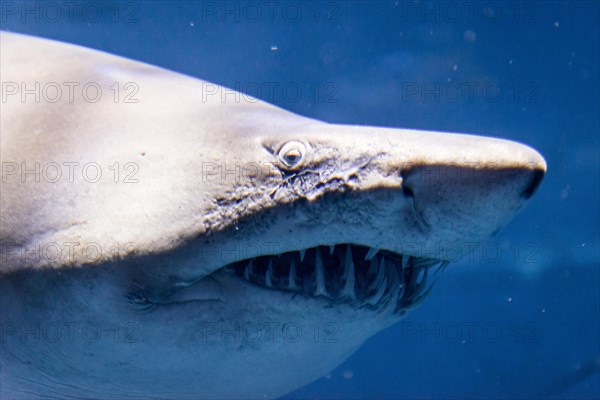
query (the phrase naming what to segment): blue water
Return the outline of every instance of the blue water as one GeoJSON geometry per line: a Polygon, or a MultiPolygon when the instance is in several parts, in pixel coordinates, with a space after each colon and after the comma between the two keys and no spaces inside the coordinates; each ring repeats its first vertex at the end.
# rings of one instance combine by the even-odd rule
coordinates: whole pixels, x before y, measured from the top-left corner
{"type": "Polygon", "coordinates": [[[188,2],[164,1],[100,2],[74,1],[72,13],[59,1],[60,17],[44,2],[2,1],[1,28],[80,44],[168,68],[243,91],[297,113],[326,121],[474,133],[522,141],[542,152],[548,164],[548,174],[529,205],[504,230],[469,258],[448,267],[426,302],[402,322],[372,338],[357,353],[329,375],[285,398],[600,398],[600,272],[599,49],[600,5],[592,1],[536,2],[418,2],[396,1],[346,2],[188,2]]]}

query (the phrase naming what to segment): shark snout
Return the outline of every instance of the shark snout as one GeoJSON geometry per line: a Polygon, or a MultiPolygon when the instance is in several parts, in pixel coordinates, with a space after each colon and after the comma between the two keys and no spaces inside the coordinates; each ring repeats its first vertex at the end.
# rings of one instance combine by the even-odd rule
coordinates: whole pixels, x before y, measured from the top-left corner
{"type": "Polygon", "coordinates": [[[414,212],[432,234],[444,241],[455,240],[483,240],[489,238],[510,220],[538,188],[545,174],[546,165],[542,156],[533,149],[517,143],[490,139],[488,148],[484,143],[478,143],[479,159],[471,163],[464,153],[470,153],[472,148],[461,152],[459,148],[455,148],[454,161],[448,159],[428,164],[414,165],[402,172],[403,178],[404,192],[412,198],[414,212]]]}
{"type": "Polygon", "coordinates": [[[527,201],[535,192],[541,183],[542,180],[545,175],[545,168],[539,168],[531,170],[531,179],[529,184],[521,193],[521,197],[527,201]]]}
{"type": "MultiPolygon", "coordinates": [[[[400,211],[392,207],[383,208],[390,213],[375,224],[375,217],[370,218],[374,228],[372,236],[379,237],[389,221],[401,221],[396,228],[395,234],[405,240],[420,240],[432,244],[448,245],[454,242],[478,242],[488,239],[511,220],[519,209],[529,200],[539,186],[546,172],[546,161],[534,148],[513,141],[466,134],[358,126],[348,126],[324,124],[311,127],[316,135],[310,137],[325,147],[343,149],[338,153],[350,159],[371,161],[358,170],[363,174],[352,187],[367,193],[374,188],[386,188],[400,194],[401,204],[400,211]]],[[[364,242],[375,247],[382,244],[364,242]]]]}

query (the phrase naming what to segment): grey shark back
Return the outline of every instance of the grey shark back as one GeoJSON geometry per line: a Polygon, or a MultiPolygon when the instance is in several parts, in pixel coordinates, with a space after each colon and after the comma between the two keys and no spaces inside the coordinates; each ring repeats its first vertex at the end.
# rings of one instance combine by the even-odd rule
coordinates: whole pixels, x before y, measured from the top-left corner
{"type": "Polygon", "coordinates": [[[299,116],[247,96],[224,96],[225,89],[210,83],[97,51],[48,40],[1,32],[2,111],[0,119],[2,172],[0,203],[0,314],[2,326],[0,389],[3,398],[29,398],[33,395],[66,398],[134,399],[161,398],[173,399],[278,397],[318,378],[340,364],[369,337],[398,321],[424,298],[431,287],[431,277],[471,244],[487,239],[505,225],[533,194],[547,169],[544,160],[535,150],[515,142],[478,136],[375,127],[334,125],[299,116]]]}

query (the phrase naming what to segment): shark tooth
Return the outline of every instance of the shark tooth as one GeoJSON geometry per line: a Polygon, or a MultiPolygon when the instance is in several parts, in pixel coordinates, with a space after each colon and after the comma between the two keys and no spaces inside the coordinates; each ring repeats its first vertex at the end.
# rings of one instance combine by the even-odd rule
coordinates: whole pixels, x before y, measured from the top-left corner
{"type": "Polygon", "coordinates": [[[406,285],[405,284],[401,275],[400,278],[400,282],[398,286],[398,298],[401,298],[404,294],[406,285]]]}
{"type": "Polygon", "coordinates": [[[415,281],[415,293],[418,294],[422,292],[426,289],[427,285],[427,283],[428,269],[426,268],[422,270],[421,270],[416,280],[415,281]]]}
{"type": "Polygon", "coordinates": [[[375,305],[379,302],[385,292],[387,285],[388,280],[387,277],[386,277],[376,293],[369,297],[365,300],[364,304],[375,305]]]}
{"type": "Polygon", "coordinates": [[[388,264],[385,265],[388,267],[387,276],[389,279],[388,291],[387,289],[386,292],[384,301],[387,303],[386,307],[381,311],[385,312],[393,312],[397,306],[401,295],[403,292],[403,286],[401,283],[401,279],[396,266],[388,264]]]}
{"type": "Polygon", "coordinates": [[[403,255],[402,258],[402,269],[404,269],[408,266],[409,262],[410,256],[406,255],[403,255]]]}
{"type": "Polygon", "coordinates": [[[289,273],[288,278],[288,289],[294,290],[298,289],[298,286],[295,279],[296,275],[296,268],[294,259],[292,258],[291,260],[289,273]]]}
{"type": "Polygon", "coordinates": [[[333,255],[335,247],[335,244],[331,245],[329,245],[329,249],[330,255],[333,255]]]}
{"type": "Polygon", "coordinates": [[[427,268],[423,268],[421,269],[420,269],[417,275],[415,282],[418,285],[416,286],[420,286],[424,283],[426,276],[427,278],[427,273],[428,269],[427,268]]]}
{"type": "Polygon", "coordinates": [[[370,260],[375,257],[376,254],[378,253],[379,249],[375,248],[370,248],[365,256],[365,260],[370,260]]]}
{"type": "MultiPolygon", "coordinates": [[[[390,263],[388,258],[385,263],[385,275],[387,279],[387,286],[382,301],[385,303],[392,303],[394,308],[397,303],[398,299],[398,294],[400,290],[400,279],[396,263],[392,262],[390,263]]],[[[383,265],[383,259],[382,262],[383,265]]]]}
{"type": "Polygon", "coordinates": [[[378,290],[380,287],[384,279],[385,275],[385,258],[381,256],[380,262],[378,267],[376,279],[373,281],[369,287],[369,291],[378,290]]]}
{"type": "Polygon", "coordinates": [[[377,260],[375,259],[371,259],[367,273],[368,273],[368,276],[373,276],[377,274],[377,260]]]}
{"type": "Polygon", "coordinates": [[[300,256],[300,261],[303,262],[305,255],[306,249],[301,249],[303,250],[299,250],[300,256]]]}
{"type": "Polygon", "coordinates": [[[441,261],[437,267],[435,271],[434,276],[437,276],[438,274],[443,272],[449,263],[449,261],[441,261]]]}
{"type": "Polygon", "coordinates": [[[344,286],[341,292],[341,296],[352,300],[356,300],[355,289],[355,276],[354,265],[352,257],[351,250],[350,246],[347,246],[344,261],[344,273],[343,277],[345,282],[344,286]]]}
{"type": "Polygon", "coordinates": [[[391,267],[389,275],[391,279],[390,285],[392,289],[392,298],[391,302],[395,304],[398,303],[398,299],[401,297],[404,292],[404,271],[400,270],[399,272],[396,268],[391,267]]]}
{"type": "Polygon", "coordinates": [[[247,265],[244,271],[244,279],[248,281],[252,280],[251,279],[251,275],[254,273],[253,268],[253,260],[251,259],[247,265]]]}
{"type": "Polygon", "coordinates": [[[396,268],[395,267],[395,263],[386,263],[385,265],[387,269],[386,274],[386,275],[390,277],[390,285],[393,287],[400,284],[400,277],[396,268]]]}
{"type": "Polygon", "coordinates": [[[274,287],[273,283],[274,277],[272,261],[272,259],[269,259],[269,262],[267,272],[265,278],[265,284],[268,288],[272,288],[274,287]]]}
{"type": "Polygon", "coordinates": [[[322,259],[319,251],[317,248],[316,255],[315,264],[316,282],[317,288],[316,286],[315,296],[321,296],[330,297],[326,290],[325,283],[325,273],[322,259]]]}

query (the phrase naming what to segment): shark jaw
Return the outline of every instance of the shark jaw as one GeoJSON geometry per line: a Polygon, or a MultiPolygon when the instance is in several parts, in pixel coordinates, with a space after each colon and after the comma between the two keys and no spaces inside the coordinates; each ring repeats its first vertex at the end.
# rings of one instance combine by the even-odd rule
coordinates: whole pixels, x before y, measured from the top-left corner
{"type": "Polygon", "coordinates": [[[414,305],[426,294],[428,269],[438,267],[445,263],[434,259],[411,257],[356,245],[341,245],[316,248],[273,256],[260,257],[252,260],[239,262],[226,267],[245,280],[266,288],[291,292],[310,296],[321,297],[330,304],[345,303],[357,308],[363,307],[377,311],[384,310],[395,313],[400,313],[414,305]]]}
{"type": "MultiPolygon", "coordinates": [[[[274,255],[266,255],[239,261],[227,265],[216,272],[225,271],[257,287],[321,300],[329,307],[344,304],[356,309],[363,308],[377,312],[402,316],[421,301],[433,287],[428,281],[429,271],[438,272],[446,266],[448,262],[431,258],[409,256],[359,245],[341,244],[337,245],[322,246],[274,255]]],[[[136,307],[148,309],[161,304],[150,301],[139,287],[134,285],[128,295],[130,300],[136,307]]]]}

